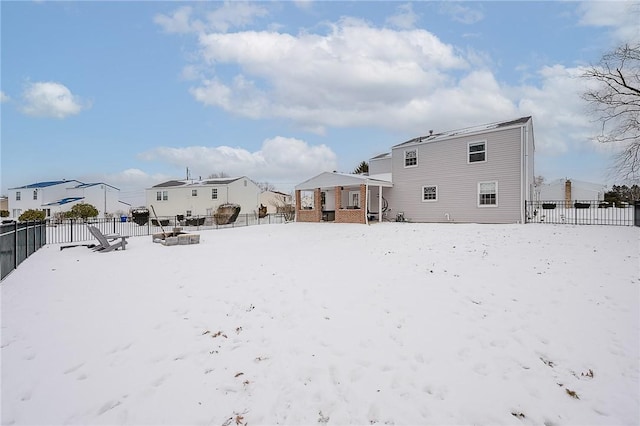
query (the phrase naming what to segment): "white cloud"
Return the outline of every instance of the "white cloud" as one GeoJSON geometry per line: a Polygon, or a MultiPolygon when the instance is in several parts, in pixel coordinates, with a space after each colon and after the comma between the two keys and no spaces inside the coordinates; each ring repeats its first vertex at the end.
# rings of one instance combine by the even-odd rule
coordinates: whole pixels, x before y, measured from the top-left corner
{"type": "Polygon", "coordinates": [[[359,19],[343,18],[338,22],[327,24],[326,31],[319,33],[305,32],[290,34],[273,31],[210,32],[199,34],[200,61],[195,64],[200,73],[191,73],[197,83],[189,90],[198,102],[253,119],[280,118],[289,120],[300,128],[321,134],[329,127],[385,128],[412,137],[432,130],[440,131],[531,115],[535,118],[537,152],[546,155],[560,155],[579,146],[593,148],[587,141],[595,132],[580,95],[584,82],[577,78],[581,70],[558,65],[526,70],[531,77],[524,84],[511,86],[499,81],[491,70],[496,66],[491,56],[468,49],[462,50],[442,42],[432,34],[422,29],[402,30],[375,27],[359,19]]]}
{"type": "Polygon", "coordinates": [[[397,13],[387,19],[387,23],[397,28],[404,29],[410,29],[414,28],[419,18],[419,16],[413,11],[413,7],[411,3],[401,4],[397,9],[397,13]]]}
{"type": "Polygon", "coordinates": [[[449,45],[442,43],[432,34],[421,29],[400,31],[375,28],[360,20],[346,18],[330,26],[327,35],[303,33],[296,36],[284,33],[251,31],[232,33],[210,33],[199,36],[203,63],[220,68],[226,65],[238,65],[242,71],[229,79],[220,73],[214,78],[204,80],[190,91],[199,102],[252,118],[280,117],[291,119],[304,127],[320,129],[325,126],[345,126],[362,124],[377,120],[377,111],[403,107],[428,95],[436,88],[449,83],[451,79],[445,72],[467,67],[467,62],[449,45]]]}
{"type": "Polygon", "coordinates": [[[242,148],[235,148],[227,146],[210,147],[196,146],[176,148],[168,147],[161,147],[139,154],[140,158],[147,161],[164,162],[180,168],[189,167],[193,176],[200,176],[205,177],[213,173],[223,172],[231,176],[238,176],[245,175],[256,181],[293,184],[321,172],[335,170],[337,166],[337,159],[335,153],[328,147],[324,145],[311,146],[303,140],[278,136],[264,141],[260,150],[252,152],[242,148]]]}
{"type": "Polygon", "coordinates": [[[221,7],[212,11],[207,14],[207,20],[210,28],[214,30],[226,32],[231,28],[243,28],[254,22],[255,18],[263,17],[268,14],[267,10],[262,6],[245,2],[232,1],[225,1],[221,7]]]}
{"type": "Polygon", "coordinates": [[[189,6],[184,6],[177,9],[170,15],[158,14],[154,17],[154,22],[162,27],[167,33],[187,33],[196,32],[204,30],[204,24],[200,21],[191,19],[193,9],[189,6]]]}
{"type": "Polygon", "coordinates": [[[473,24],[484,19],[484,13],[480,9],[464,6],[460,3],[446,1],[448,2],[442,2],[440,6],[440,13],[443,14],[448,15],[455,21],[465,24],[473,24]]]}
{"type": "Polygon", "coordinates": [[[84,109],[89,108],[88,104],[83,103],[79,97],[72,94],[70,90],[62,84],[54,82],[36,82],[34,83],[29,83],[23,93],[23,104],[21,109],[25,114],[38,117],[50,117],[62,119],[79,113],[84,109]]]}
{"type": "Polygon", "coordinates": [[[12,99],[2,91],[0,91],[0,103],[8,102],[12,99]]]}
{"type": "Polygon", "coordinates": [[[184,6],[177,9],[168,15],[162,14],[157,14],[154,18],[154,22],[159,25],[168,33],[197,33],[205,31],[218,31],[225,32],[233,28],[243,28],[253,23],[255,19],[268,15],[267,9],[259,5],[243,2],[235,2],[225,1],[221,6],[209,12],[205,13],[205,19],[199,19],[193,18],[193,8],[189,6],[184,6]]]}
{"type": "Polygon", "coordinates": [[[514,89],[513,97],[518,100],[518,108],[522,113],[534,116],[536,131],[536,149],[544,154],[553,155],[563,154],[571,150],[583,148],[598,149],[597,144],[591,141],[597,130],[597,124],[590,119],[585,102],[581,98],[581,94],[586,90],[588,82],[580,77],[585,69],[577,68],[568,68],[561,65],[546,66],[537,72],[542,82],[537,86],[521,86],[514,89]]]}
{"type": "Polygon", "coordinates": [[[580,24],[585,26],[606,27],[611,28],[613,38],[616,43],[622,42],[633,43],[640,42],[640,2],[634,1],[591,1],[580,3],[578,9],[580,16],[580,24]]]}

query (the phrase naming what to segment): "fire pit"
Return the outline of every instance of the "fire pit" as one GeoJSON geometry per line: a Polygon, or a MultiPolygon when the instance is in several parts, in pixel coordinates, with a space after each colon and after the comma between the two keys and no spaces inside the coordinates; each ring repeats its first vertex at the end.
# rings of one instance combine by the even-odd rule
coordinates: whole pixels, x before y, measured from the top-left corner
{"type": "Polygon", "coordinates": [[[158,243],[162,244],[166,246],[178,245],[182,245],[199,244],[200,240],[200,234],[194,234],[181,232],[181,228],[174,228],[172,232],[158,233],[152,235],[152,240],[154,243],[158,243]]]}

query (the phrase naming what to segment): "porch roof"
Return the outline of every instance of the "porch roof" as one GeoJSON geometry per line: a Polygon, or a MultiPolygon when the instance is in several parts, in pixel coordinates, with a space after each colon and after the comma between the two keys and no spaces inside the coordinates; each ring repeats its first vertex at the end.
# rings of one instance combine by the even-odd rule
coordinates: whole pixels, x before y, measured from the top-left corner
{"type": "Polygon", "coordinates": [[[332,188],[338,186],[351,186],[363,184],[371,186],[392,187],[393,183],[389,180],[383,179],[379,177],[374,178],[369,176],[363,175],[349,174],[333,172],[324,172],[299,184],[294,188],[297,190],[313,190],[317,188],[332,188]]]}

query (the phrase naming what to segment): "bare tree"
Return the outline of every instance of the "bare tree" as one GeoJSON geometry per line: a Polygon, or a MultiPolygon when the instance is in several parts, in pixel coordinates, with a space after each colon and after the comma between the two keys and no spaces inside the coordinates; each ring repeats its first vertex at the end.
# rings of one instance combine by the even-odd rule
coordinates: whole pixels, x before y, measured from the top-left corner
{"type": "Polygon", "coordinates": [[[275,191],[275,187],[274,185],[270,183],[265,181],[266,182],[258,182],[257,184],[261,191],[262,192],[271,191],[275,191]]]}
{"type": "Polygon", "coordinates": [[[623,179],[636,180],[640,175],[640,44],[632,45],[626,44],[604,55],[599,64],[591,67],[582,75],[584,79],[598,83],[583,93],[583,98],[588,102],[601,125],[600,133],[597,137],[598,142],[609,143],[614,142],[622,145],[622,150],[616,157],[614,164],[614,173],[623,179]]]}
{"type": "Polygon", "coordinates": [[[534,182],[533,182],[535,187],[539,187],[543,185],[545,181],[545,177],[541,175],[536,175],[538,176],[534,176],[534,182]]]}
{"type": "Polygon", "coordinates": [[[213,173],[208,176],[207,178],[210,179],[222,178],[226,178],[230,177],[227,173],[220,171],[222,172],[217,173],[213,173]]]}
{"type": "Polygon", "coordinates": [[[295,207],[292,202],[292,196],[287,194],[281,193],[276,193],[275,197],[272,199],[271,204],[272,206],[276,207],[276,213],[284,215],[285,221],[293,221],[295,218],[295,207]]]}

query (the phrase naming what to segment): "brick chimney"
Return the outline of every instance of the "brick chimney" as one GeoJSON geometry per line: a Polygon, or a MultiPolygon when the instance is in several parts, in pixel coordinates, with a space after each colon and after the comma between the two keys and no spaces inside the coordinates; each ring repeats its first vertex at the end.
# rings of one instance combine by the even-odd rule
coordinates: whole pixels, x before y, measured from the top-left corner
{"type": "Polygon", "coordinates": [[[571,182],[568,178],[565,182],[565,208],[571,208],[571,202],[572,198],[571,189],[571,182]]]}

